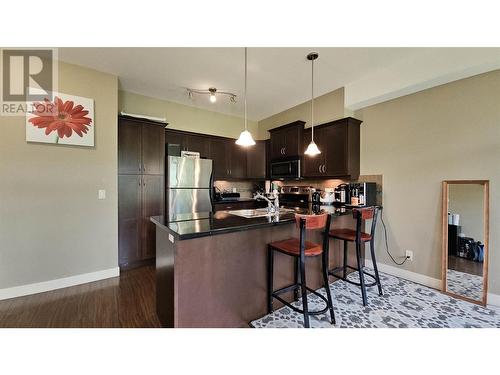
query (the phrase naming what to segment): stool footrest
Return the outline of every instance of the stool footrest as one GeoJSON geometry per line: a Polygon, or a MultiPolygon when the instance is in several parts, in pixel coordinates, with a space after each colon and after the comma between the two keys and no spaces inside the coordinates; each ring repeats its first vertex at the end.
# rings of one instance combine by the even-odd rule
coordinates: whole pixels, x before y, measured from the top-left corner
{"type": "MultiPolygon", "coordinates": [[[[279,289],[271,293],[272,297],[276,299],[296,312],[301,314],[305,314],[303,310],[294,306],[280,297],[280,293],[281,294],[297,289],[301,287],[301,283],[296,283],[298,284],[293,284],[279,289]]],[[[326,307],[324,309],[316,311],[308,311],[308,315],[318,315],[326,313],[328,310],[328,300],[322,295],[316,291],[306,286],[305,289],[314,294],[325,302],[326,307]]],[[[307,298],[307,296],[301,296],[301,298],[307,298]]]]}
{"type": "MultiPolygon", "coordinates": [[[[360,282],[355,282],[353,281],[338,275],[336,273],[344,270],[344,267],[337,267],[333,269],[328,271],[328,274],[331,276],[357,286],[361,286],[360,282]]],[[[364,285],[367,287],[372,287],[376,285],[377,285],[377,283],[375,275],[371,274],[372,273],[367,272],[363,269],[362,271],[364,275],[371,277],[374,281],[374,282],[367,284],[364,285]]],[[[358,269],[354,267],[348,265],[345,267],[355,271],[358,271],[358,269]]]]}

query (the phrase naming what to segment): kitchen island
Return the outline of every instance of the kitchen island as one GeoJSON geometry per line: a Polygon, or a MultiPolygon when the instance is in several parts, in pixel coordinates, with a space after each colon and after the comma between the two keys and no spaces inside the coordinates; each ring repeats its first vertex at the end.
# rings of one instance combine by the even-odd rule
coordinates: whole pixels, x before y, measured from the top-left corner
{"type": "MultiPolygon", "coordinates": [[[[202,214],[191,217],[184,217],[182,221],[168,222],[161,216],[152,217],[151,221],[156,224],[156,257],[157,313],[163,327],[248,327],[249,322],[266,314],[267,253],[268,243],[298,236],[294,213],[311,214],[310,208],[283,211],[280,215],[252,217],[243,217],[227,211],[202,214]]],[[[292,257],[276,253],[274,265],[274,286],[278,288],[292,283],[294,275],[294,262],[292,257]]],[[[351,210],[342,208],[322,207],[321,212],[327,211],[333,215],[332,228],[339,227],[355,228],[355,223],[351,210]]],[[[320,271],[321,257],[307,258],[306,273],[308,287],[316,289],[322,287],[322,277],[320,271]]],[[[338,241],[330,240],[330,269],[342,264],[342,253],[338,241]]],[[[309,240],[321,243],[320,232],[309,233],[309,240]]],[[[355,255],[352,248],[349,252],[351,258],[349,263],[354,263],[355,255]]],[[[291,293],[284,298],[291,300],[293,296],[291,293]]],[[[275,301],[275,309],[281,305],[275,301]]]]}

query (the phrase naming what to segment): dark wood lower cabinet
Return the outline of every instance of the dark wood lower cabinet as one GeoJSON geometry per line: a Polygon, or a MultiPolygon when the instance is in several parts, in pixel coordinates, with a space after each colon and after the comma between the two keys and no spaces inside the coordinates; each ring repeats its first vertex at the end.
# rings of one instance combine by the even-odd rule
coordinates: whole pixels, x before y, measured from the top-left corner
{"type": "Polygon", "coordinates": [[[141,212],[141,198],[142,182],[141,175],[118,175],[118,212],[119,258],[119,264],[120,266],[135,262],[141,259],[141,245],[142,241],[141,230],[142,223],[141,212]]]}
{"type": "Polygon", "coordinates": [[[119,264],[121,268],[132,268],[136,265],[141,265],[143,261],[155,258],[155,227],[150,221],[151,216],[163,215],[164,207],[164,189],[165,183],[163,175],[121,175],[118,177],[119,185],[119,207],[118,211],[119,221],[119,264]]]}
{"type": "Polygon", "coordinates": [[[164,176],[150,175],[142,175],[142,215],[141,219],[142,225],[142,252],[141,250],[142,259],[149,259],[155,257],[155,237],[155,225],[150,221],[150,217],[153,216],[163,215],[165,190],[164,191],[165,181],[164,176]]]}

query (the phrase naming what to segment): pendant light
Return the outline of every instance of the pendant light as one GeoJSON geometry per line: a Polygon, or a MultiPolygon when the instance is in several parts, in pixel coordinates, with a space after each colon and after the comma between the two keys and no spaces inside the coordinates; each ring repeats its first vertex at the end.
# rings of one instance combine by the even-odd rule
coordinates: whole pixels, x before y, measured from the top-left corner
{"type": "Polygon", "coordinates": [[[238,145],[246,147],[255,145],[256,143],[253,138],[251,134],[247,129],[247,48],[245,47],[245,74],[244,97],[244,120],[245,130],[241,132],[239,138],[234,142],[238,145]]]}
{"type": "Polygon", "coordinates": [[[319,54],[315,52],[312,52],[307,55],[307,59],[311,61],[312,72],[311,85],[311,141],[306,149],[305,154],[309,156],[315,156],[321,153],[321,152],[314,141],[314,62],[319,56],[319,54]]]}

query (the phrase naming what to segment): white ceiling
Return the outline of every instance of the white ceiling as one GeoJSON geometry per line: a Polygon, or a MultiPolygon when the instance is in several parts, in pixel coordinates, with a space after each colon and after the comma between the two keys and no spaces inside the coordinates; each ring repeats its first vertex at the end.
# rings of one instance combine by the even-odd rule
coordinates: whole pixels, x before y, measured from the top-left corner
{"type": "MultiPolygon", "coordinates": [[[[287,109],[310,99],[311,67],[305,56],[312,51],[318,51],[320,56],[315,65],[315,96],[321,95],[345,86],[346,107],[356,109],[451,81],[487,71],[500,68],[500,48],[248,48],[248,117],[253,120],[259,120],[287,109]]],[[[118,75],[121,89],[192,106],[239,116],[243,114],[244,48],[59,48],[59,56],[61,60],[118,75]],[[189,100],[185,88],[204,89],[215,87],[220,91],[234,92],[241,98],[237,104],[231,104],[228,99],[218,98],[217,103],[210,103],[208,97],[200,96],[189,100]]]]}

